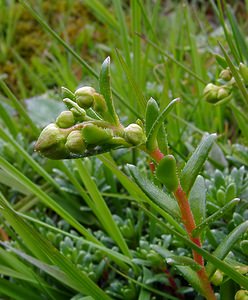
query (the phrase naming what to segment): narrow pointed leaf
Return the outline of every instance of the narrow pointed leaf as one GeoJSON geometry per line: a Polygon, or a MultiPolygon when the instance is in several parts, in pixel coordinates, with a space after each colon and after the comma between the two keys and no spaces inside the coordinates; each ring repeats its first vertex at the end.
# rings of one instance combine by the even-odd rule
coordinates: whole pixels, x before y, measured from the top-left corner
{"type": "Polygon", "coordinates": [[[186,164],[181,173],[180,178],[181,184],[184,191],[188,194],[194,183],[196,178],[201,170],[207,158],[209,152],[216,138],[216,134],[211,134],[203,138],[198,146],[186,164]]]}
{"type": "MultiPolygon", "coordinates": [[[[127,77],[128,81],[130,85],[133,90],[135,97],[136,95],[136,100],[138,104],[138,108],[141,112],[142,117],[143,116],[145,111],[146,105],[146,101],[144,96],[138,84],[135,80],[129,67],[119,52],[120,51],[117,51],[117,55],[123,69],[127,77]]],[[[137,109],[136,107],[135,109],[137,109]]]]}
{"type": "Polygon", "coordinates": [[[110,298],[106,295],[104,291],[99,288],[86,274],[80,271],[49,242],[42,236],[16,213],[10,206],[5,198],[0,193],[0,210],[3,216],[10,224],[19,235],[20,235],[24,242],[34,255],[37,255],[41,260],[45,260],[46,263],[50,263],[56,265],[60,270],[64,272],[68,281],[73,283],[77,290],[82,293],[89,295],[96,299],[104,299],[109,300],[110,298]]]}
{"type": "Polygon", "coordinates": [[[86,168],[82,162],[83,161],[77,161],[75,162],[79,172],[79,174],[86,187],[91,197],[92,201],[93,201],[98,212],[98,217],[101,213],[101,217],[102,216],[100,220],[108,233],[117,244],[125,255],[129,257],[131,257],[131,255],[128,247],[118,227],[115,222],[109,209],[97,187],[96,183],[94,181],[91,177],[86,168]]]}
{"type": "MultiPolygon", "coordinates": [[[[191,284],[193,288],[199,292],[199,293],[204,294],[204,292],[196,272],[190,267],[188,266],[184,266],[177,264],[175,264],[175,266],[182,274],[185,279],[191,284]]],[[[152,248],[167,260],[168,258],[169,260],[171,256],[171,252],[169,251],[168,250],[156,245],[155,244],[152,248]]]]}
{"type": "Polygon", "coordinates": [[[70,224],[85,236],[87,239],[97,243],[99,243],[99,241],[83,226],[69,213],[64,209],[53,199],[44,192],[40,187],[36,185],[28,178],[25,175],[15,168],[8,162],[2,157],[0,157],[0,165],[3,170],[8,174],[12,176],[18,181],[26,188],[32,193],[38,197],[43,203],[52,209],[59,215],[63,218],[70,224]]]}
{"type": "Polygon", "coordinates": [[[207,218],[194,229],[192,233],[193,237],[199,236],[199,234],[213,222],[221,218],[224,214],[235,206],[240,202],[240,199],[236,198],[235,198],[217,211],[213,214],[207,218]]]}
{"type": "MultiPolygon", "coordinates": [[[[146,110],[145,129],[147,137],[154,123],[158,117],[160,112],[159,106],[158,105],[156,101],[152,98],[151,97],[147,103],[146,110]]],[[[165,154],[169,153],[168,152],[168,145],[166,133],[162,122],[161,128],[160,126],[156,139],[151,141],[151,144],[148,146],[152,149],[156,149],[159,144],[159,146],[160,150],[165,154]]]]}
{"type": "Polygon", "coordinates": [[[119,125],[119,120],[114,108],[112,96],[112,94],[110,82],[110,57],[107,57],[104,61],[101,68],[100,76],[99,80],[100,90],[101,94],[104,96],[107,106],[108,110],[106,116],[107,119],[108,117],[108,121],[116,125],[119,125]]]}
{"type": "Polygon", "coordinates": [[[156,141],[158,132],[164,121],[170,112],[174,107],[176,103],[181,99],[177,98],[173,100],[167,105],[167,106],[159,115],[154,122],[148,134],[147,135],[147,141],[146,145],[148,150],[151,151],[155,149],[153,148],[156,141]]]}
{"type": "Polygon", "coordinates": [[[189,201],[192,212],[193,213],[196,225],[197,225],[203,222],[205,218],[206,214],[206,190],[204,178],[200,175],[198,175],[189,195],[189,201]]]}
{"type": "MultiPolygon", "coordinates": [[[[248,221],[246,221],[242,223],[231,232],[219,245],[213,253],[214,256],[220,259],[224,259],[243,234],[248,231],[248,221]]],[[[217,266],[211,263],[208,263],[206,267],[206,270],[210,278],[213,275],[217,268],[217,266]]]]}
{"type": "Polygon", "coordinates": [[[176,201],[167,194],[162,191],[161,189],[156,186],[149,180],[139,173],[138,168],[130,165],[129,164],[129,169],[133,178],[138,185],[145,193],[148,196],[158,205],[171,215],[171,216],[175,218],[180,219],[180,214],[178,205],[176,201]]]}

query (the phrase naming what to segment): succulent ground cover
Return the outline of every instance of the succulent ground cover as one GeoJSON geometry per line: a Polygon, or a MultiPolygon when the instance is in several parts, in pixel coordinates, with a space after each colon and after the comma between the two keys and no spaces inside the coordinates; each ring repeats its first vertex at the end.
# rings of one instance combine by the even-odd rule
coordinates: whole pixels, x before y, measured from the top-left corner
{"type": "MultiPolygon", "coordinates": [[[[13,89],[13,81],[3,73],[0,78],[1,97],[0,110],[0,239],[0,297],[4,299],[140,299],[230,299],[240,300],[248,299],[248,230],[248,178],[247,174],[248,156],[247,116],[248,94],[248,69],[247,22],[242,13],[248,10],[247,4],[234,2],[230,7],[226,2],[194,3],[189,4],[172,1],[85,1],[83,5],[92,14],[86,25],[94,29],[94,34],[67,39],[68,27],[61,34],[46,16],[38,3],[21,0],[1,3],[2,7],[17,8],[26,13],[51,43],[48,48],[41,42],[42,48],[47,50],[51,61],[43,68],[36,68],[17,50],[16,60],[25,62],[26,71],[20,70],[20,77],[29,71],[29,83],[22,82],[17,89],[13,89]],[[78,45],[91,50],[86,57],[78,45]],[[104,41],[93,38],[104,32],[104,41]],[[45,81],[44,74],[50,74],[51,80],[45,81]]],[[[61,28],[70,22],[74,13],[73,9],[61,16],[61,28]]],[[[43,58],[37,57],[35,66],[42,66],[43,58]]],[[[64,1],[65,8],[71,3],[64,1]]],[[[4,28],[2,36],[6,37],[4,28]]]]}

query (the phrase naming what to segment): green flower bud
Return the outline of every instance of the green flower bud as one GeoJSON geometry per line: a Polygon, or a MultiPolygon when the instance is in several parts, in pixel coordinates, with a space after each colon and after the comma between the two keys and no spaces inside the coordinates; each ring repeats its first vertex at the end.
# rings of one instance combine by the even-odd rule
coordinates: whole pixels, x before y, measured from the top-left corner
{"type": "Polygon", "coordinates": [[[144,132],[142,128],[137,124],[129,124],[124,130],[124,137],[127,142],[133,145],[138,145],[142,144],[146,142],[146,137],[144,132]]]}
{"type": "Polygon", "coordinates": [[[216,103],[223,99],[228,97],[231,93],[231,88],[228,86],[220,86],[220,87],[211,83],[209,83],[205,88],[203,92],[205,100],[210,103],[216,103]]]}
{"type": "Polygon", "coordinates": [[[204,89],[203,93],[204,97],[207,102],[214,103],[218,102],[217,96],[218,88],[217,86],[211,83],[209,83],[204,89]]]}
{"type": "Polygon", "coordinates": [[[69,154],[68,151],[65,146],[66,139],[68,135],[67,131],[63,129],[60,129],[56,124],[52,123],[45,127],[41,133],[35,146],[35,151],[39,152],[39,153],[48,158],[55,159],[60,159],[67,158],[68,154],[69,154]]]}
{"type": "Polygon", "coordinates": [[[62,98],[68,98],[72,100],[75,100],[75,95],[67,88],[63,87],[61,88],[62,94],[62,98]]]}
{"type": "Polygon", "coordinates": [[[223,273],[219,270],[217,269],[213,275],[211,279],[211,282],[216,286],[222,285],[221,284],[223,280],[223,273]]]}
{"type": "Polygon", "coordinates": [[[168,190],[174,192],[177,188],[179,184],[179,180],[178,179],[176,162],[175,157],[172,155],[166,155],[159,163],[159,164],[156,170],[156,175],[160,182],[162,182],[168,190]]]}
{"type": "Polygon", "coordinates": [[[93,104],[94,103],[94,99],[95,89],[91,87],[86,86],[80,88],[75,91],[75,96],[77,104],[81,107],[85,109],[86,109],[90,108],[93,104]]]}
{"type": "Polygon", "coordinates": [[[111,140],[113,136],[113,133],[111,129],[104,129],[93,124],[87,124],[82,130],[83,137],[85,141],[87,144],[98,145],[105,143],[111,140]]]}
{"type": "Polygon", "coordinates": [[[61,128],[68,128],[74,125],[75,123],[75,121],[73,113],[70,111],[63,111],[63,113],[62,111],[58,117],[57,117],[56,121],[56,125],[61,128]]]}
{"type": "Polygon", "coordinates": [[[219,76],[219,78],[223,79],[225,81],[230,81],[232,78],[232,73],[229,68],[227,69],[222,70],[219,76]]]}
{"type": "MultiPolygon", "coordinates": [[[[242,266],[235,266],[235,270],[241,274],[243,275],[247,273],[248,273],[248,265],[242,265],[244,266],[240,265],[242,266]]],[[[246,240],[242,242],[246,242],[245,248],[246,247],[245,251],[242,250],[242,246],[241,244],[241,249],[245,255],[248,255],[248,250],[247,252],[248,246],[248,241],[246,240]]]]}
{"type": "Polygon", "coordinates": [[[240,290],[235,294],[235,298],[233,299],[238,300],[248,300],[248,291],[246,290],[240,290]]]}
{"type": "Polygon", "coordinates": [[[217,99],[220,100],[221,100],[229,96],[230,94],[230,88],[223,86],[224,87],[220,87],[217,93],[217,99]]]}
{"type": "Polygon", "coordinates": [[[239,68],[239,72],[242,77],[244,80],[245,84],[248,84],[248,68],[245,64],[241,63],[240,62],[239,68]]]}
{"type": "Polygon", "coordinates": [[[76,130],[74,131],[73,131],[68,135],[65,146],[70,152],[74,153],[79,154],[84,152],[86,147],[85,148],[85,143],[83,139],[83,137],[81,131],[77,130],[76,130]]]}
{"type": "Polygon", "coordinates": [[[94,103],[93,107],[96,112],[101,113],[106,112],[107,110],[107,105],[105,100],[103,96],[104,95],[98,94],[100,93],[95,93],[94,96],[94,103]]]}

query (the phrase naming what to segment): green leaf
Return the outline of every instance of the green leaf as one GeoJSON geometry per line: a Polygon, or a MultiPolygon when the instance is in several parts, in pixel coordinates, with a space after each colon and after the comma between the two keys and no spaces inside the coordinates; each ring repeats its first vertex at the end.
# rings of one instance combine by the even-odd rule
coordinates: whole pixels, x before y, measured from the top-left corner
{"type": "Polygon", "coordinates": [[[107,205],[98,189],[96,184],[88,172],[86,167],[84,165],[81,160],[76,160],[75,164],[78,170],[80,176],[90,195],[92,200],[94,203],[98,218],[108,233],[117,244],[125,255],[130,258],[131,254],[127,245],[121,233],[119,228],[115,222],[111,213],[107,205]]]}
{"type": "MultiPolygon", "coordinates": [[[[231,232],[219,245],[213,253],[214,256],[220,259],[224,259],[233,247],[244,233],[247,232],[248,226],[248,221],[246,221],[242,223],[231,232]]],[[[218,266],[215,265],[211,263],[208,263],[206,266],[206,270],[210,278],[213,275],[216,270],[218,266]]]]}
{"type": "MultiPolygon", "coordinates": [[[[176,103],[181,99],[177,98],[173,100],[167,105],[167,106],[159,115],[154,122],[148,134],[147,135],[147,141],[146,146],[149,151],[153,151],[155,149],[153,148],[156,143],[157,136],[158,132],[164,121],[170,112],[174,107],[176,103]]],[[[150,121],[149,122],[150,124],[150,121]]]]}
{"type": "MultiPolygon", "coordinates": [[[[211,254],[205,250],[199,247],[189,239],[169,226],[159,218],[153,214],[147,209],[143,207],[142,208],[147,214],[149,216],[155,220],[162,228],[165,228],[166,232],[168,231],[176,236],[192,249],[194,250],[201,255],[207,260],[213,264],[219,269],[236,282],[240,285],[247,289],[248,289],[248,279],[235,270],[234,268],[220,259],[211,254]]],[[[186,267],[181,267],[184,268],[188,268],[186,267]]],[[[189,269],[192,271],[194,270],[189,269]]]]}
{"type": "MultiPolygon", "coordinates": [[[[151,97],[147,103],[146,110],[145,129],[147,137],[154,123],[158,117],[160,112],[159,105],[158,107],[157,101],[152,98],[151,97]]],[[[156,149],[158,145],[163,154],[167,154],[168,152],[168,145],[166,133],[164,128],[163,123],[159,129],[158,134],[155,140],[151,141],[151,146],[150,144],[151,149],[156,149]]]]}
{"type": "Polygon", "coordinates": [[[184,256],[180,256],[172,255],[166,259],[166,262],[171,265],[187,266],[194,270],[195,271],[199,271],[202,267],[201,265],[195,262],[192,258],[184,256]]]}
{"type": "Polygon", "coordinates": [[[25,244],[30,250],[33,254],[43,261],[56,265],[59,269],[65,273],[68,282],[72,283],[77,290],[78,291],[84,294],[89,295],[96,299],[104,299],[108,300],[110,299],[105,292],[98,287],[86,274],[80,271],[65,257],[49,242],[42,236],[33,228],[22,219],[11,207],[3,196],[4,195],[0,194],[0,210],[3,216],[20,236],[23,240],[25,244]]]}
{"type": "MultiPolygon", "coordinates": [[[[159,204],[156,204],[156,192],[154,195],[154,200],[145,192],[145,182],[141,185],[144,186],[144,192],[141,186],[139,188],[139,181],[137,184],[127,177],[127,175],[120,171],[118,167],[113,160],[109,154],[99,155],[99,157],[101,160],[116,176],[134,199],[138,203],[141,205],[145,202],[150,206],[172,225],[176,230],[182,234],[186,234],[184,230],[180,225],[170,214],[166,212],[167,207],[163,208],[159,207],[159,204]]],[[[177,202],[172,199],[170,200],[176,203],[171,205],[175,206],[175,212],[179,217],[179,209],[177,205],[177,202]]],[[[163,206],[164,193],[158,202],[163,206]]],[[[131,169],[135,169],[134,165],[131,169]]],[[[129,170],[131,172],[130,167],[129,170]]],[[[166,195],[165,193],[166,197],[169,197],[166,195]]],[[[161,191],[160,189],[157,190],[161,191]]]]}
{"type": "Polygon", "coordinates": [[[206,214],[206,190],[204,178],[200,175],[198,175],[189,195],[189,201],[192,212],[193,213],[196,225],[198,225],[204,221],[206,214]]]}
{"type": "Polygon", "coordinates": [[[178,205],[176,201],[167,194],[163,192],[160,188],[156,186],[149,180],[139,173],[139,172],[138,168],[132,165],[128,165],[128,168],[133,178],[139,187],[143,190],[146,195],[150,198],[158,205],[162,208],[174,218],[178,219],[179,221],[180,217],[180,213],[178,205]]]}
{"type": "Polygon", "coordinates": [[[193,153],[183,169],[180,176],[180,181],[183,189],[186,193],[188,195],[194,183],[196,178],[201,170],[207,158],[209,152],[216,138],[216,134],[210,134],[202,139],[200,143],[193,153]]]}
{"type": "Polygon", "coordinates": [[[217,63],[224,69],[225,69],[229,66],[228,65],[224,57],[218,54],[215,54],[215,58],[217,63]]]}
{"type": "Polygon", "coordinates": [[[237,121],[239,127],[245,139],[248,141],[248,119],[247,114],[246,114],[239,109],[235,104],[232,104],[230,105],[233,113],[237,121]]]}
{"type": "MultiPolygon", "coordinates": [[[[177,264],[175,264],[175,268],[179,270],[182,274],[185,279],[190,283],[195,290],[202,294],[204,294],[203,287],[202,289],[201,283],[197,274],[192,268],[188,266],[184,266],[177,264]]],[[[171,258],[171,252],[164,248],[156,245],[152,246],[153,249],[167,260],[171,258]]],[[[188,259],[187,262],[191,261],[193,259],[187,258],[188,259]]],[[[178,255],[176,258],[177,262],[179,259],[178,255]]],[[[184,260],[184,264],[185,262],[185,257],[183,257],[182,260],[184,260]]],[[[194,266],[195,268],[197,264],[193,261],[194,262],[194,266]]],[[[174,262],[175,260],[175,256],[172,255],[173,258],[174,256],[174,262]]]]}
{"type": "Polygon", "coordinates": [[[100,91],[103,96],[104,96],[107,106],[108,110],[106,113],[106,120],[118,126],[119,124],[119,120],[114,108],[113,102],[111,89],[110,82],[110,57],[107,57],[104,61],[102,65],[99,79],[100,91]]]}
{"type": "MultiPolygon", "coordinates": [[[[151,293],[146,290],[143,288],[141,288],[140,291],[138,300],[150,300],[151,298],[151,293]]],[[[143,277],[142,281],[144,285],[145,284],[147,279],[149,279],[151,277],[151,273],[147,268],[143,267],[143,277]]]]}
{"type": "Polygon", "coordinates": [[[236,18],[230,6],[231,5],[228,5],[227,10],[227,16],[230,23],[232,29],[233,35],[235,42],[236,47],[237,45],[237,49],[239,52],[240,57],[245,57],[246,61],[248,61],[248,49],[245,37],[241,32],[236,18]]]}
{"type": "Polygon", "coordinates": [[[213,214],[207,218],[194,229],[192,233],[193,237],[199,236],[199,234],[213,222],[221,218],[224,214],[235,206],[240,202],[240,199],[236,198],[235,198],[217,211],[213,214]]]}
{"type": "Polygon", "coordinates": [[[8,299],[17,300],[30,299],[39,300],[41,299],[40,295],[37,295],[37,291],[34,290],[29,288],[29,289],[25,286],[21,286],[16,284],[15,282],[10,282],[12,281],[2,278],[0,278],[0,294],[8,296],[8,299]]]}
{"type": "Polygon", "coordinates": [[[220,289],[220,300],[229,300],[238,299],[234,297],[236,296],[235,295],[237,290],[237,284],[235,284],[235,282],[231,280],[228,280],[221,284],[220,289]]]}
{"type": "Polygon", "coordinates": [[[39,131],[36,125],[30,117],[27,112],[23,105],[21,103],[15,96],[4,81],[0,78],[0,86],[1,88],[12,103],[16,110],[23,119],[25,120],[26,124],[28,124],[37,137],[39,135],[39,131]]]}
{"type": "Polygon", "coordinates": [[[15,168],[8,162],[2,157],[0,155],[0,165],[3,170],[8,174],[10,175],[18,181],[26,188],[32,193],[38,197],[43,203],[52,209],[59,215],[86,237],[87,239],[99,244],[99,241],[83,226],[69,213],[64,209],[53,199],[43,191],[40,187],[35,184],[21,172],[15,168]]]}

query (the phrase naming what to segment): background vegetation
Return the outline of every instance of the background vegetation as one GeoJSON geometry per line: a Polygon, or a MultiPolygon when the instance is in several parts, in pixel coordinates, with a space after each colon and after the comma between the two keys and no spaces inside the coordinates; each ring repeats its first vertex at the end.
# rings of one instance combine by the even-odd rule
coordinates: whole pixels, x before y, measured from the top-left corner
{"type": "Polygon", "coordinates": [[[28,1],[0,0],[0,7],[0,179],[0,208],[1,212],[0,243],[0,296],[5,299],[201,299],[202,289],[196,277],[196,266],[191,258],[192,245],[179,221],[175,220],[164,204],[165,190],[151,174],[148,155],[134,149],[121,149],[94,157],[75,160],[53,161],[42,157],[34,152],[34,145],[43,127],[52,122],[65,107],[62,102],[61,85],[74,91],[80,86],[88,85],[98,89],[98,78],[102,62],[107,56],[111,56],[111,80],[115,106],[123,124],[127,125],[145,117],[146,103],[151,96],[157,100],[162,111],[175,97],[182,100],[167,117],[165,123],[170,150],[177,158],[178,168],[182,169],[206,133],[217,133],[218,137],[191,191],[191,203],[196,199],[203,218],[198,224],[203,244],[202,255],[206,261],[208,274],[218,299],[247,299],[248,282],[247,278],[248,220],[247,133],[248,75],[240,70],[240,63],[248,66],[247,27],[248,1],[194,1],[190,3],[178,1],[100,1],[96,0],[72,1],[28,1]],[[210,83],[228,90],[228,95],[215,104],[206,101],[206,86],[210,83]],[[224,70],[230,70],[232,79],[226,81],[219,74],[224,70]],[[127,164],[136,165],[134,172],[127,164]]]}

